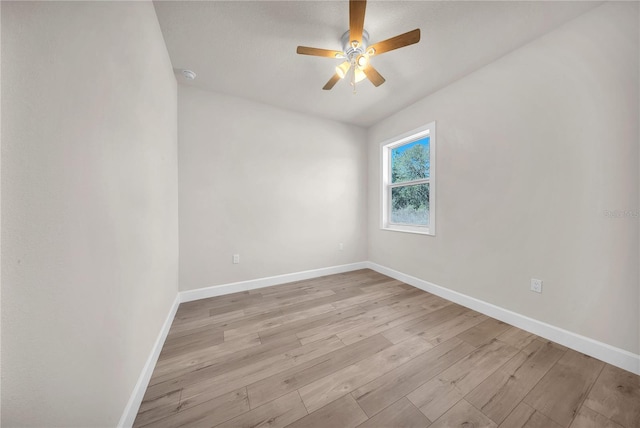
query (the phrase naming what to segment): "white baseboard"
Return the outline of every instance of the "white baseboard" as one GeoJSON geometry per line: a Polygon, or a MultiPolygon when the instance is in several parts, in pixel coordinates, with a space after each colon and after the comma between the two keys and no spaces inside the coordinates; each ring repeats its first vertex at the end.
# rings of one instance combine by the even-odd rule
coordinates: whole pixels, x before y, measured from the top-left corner
{"type": "Polygon", "coordinates": [[[179,305],[179,294],[177,294],[167,316],[148,358],[144,366],[128,402],[118,424],[118,428],[131,428],[134,422],[157,361],[173,321],[179,305]]]}
{"type": "Polygon", "coordinates": [[[180,302],[186,302],[223,295],[282,284],[309,279],[316,278],[323,276],[347,272],[368,268],[368,262],[358,262],[349,264],[335,266],[280,275],[226,284],[213,286],[192,290],[183,291],[179,293],[180,298],[180,302]]]}
{"type": "Polygon", "coordinates": [[[367,267],[378,272],[438,296],[517,327],[605,362],[633,373],[640,375],[640,355],[634,354],[630,352],[560,328],[528,317],[480,300],[437,285],[372,262],[366,262],[367,267]]]}

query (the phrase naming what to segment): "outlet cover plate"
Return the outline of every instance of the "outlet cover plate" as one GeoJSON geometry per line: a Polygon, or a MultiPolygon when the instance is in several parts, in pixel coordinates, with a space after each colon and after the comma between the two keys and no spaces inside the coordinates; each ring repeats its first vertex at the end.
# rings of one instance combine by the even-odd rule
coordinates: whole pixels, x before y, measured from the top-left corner
{"type": "Polygon", "coordinates": [[[534,292],[541,293],[542,293],[542,287],[543,281],[539,279],[532,278],[531,281],[530,290],[534,292]]]}

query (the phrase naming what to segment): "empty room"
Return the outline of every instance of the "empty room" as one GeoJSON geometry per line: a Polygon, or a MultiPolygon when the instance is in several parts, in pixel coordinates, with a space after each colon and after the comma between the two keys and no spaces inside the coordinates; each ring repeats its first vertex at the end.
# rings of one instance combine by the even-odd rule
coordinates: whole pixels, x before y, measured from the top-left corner
{"type": "Polygon", "coordinates": [[[0,1],[0,244],[1,248],[0,421],[2,427],[97,427],[543,428],[640,428],[640,3],[633,1],[139,1],[0,1]]]}

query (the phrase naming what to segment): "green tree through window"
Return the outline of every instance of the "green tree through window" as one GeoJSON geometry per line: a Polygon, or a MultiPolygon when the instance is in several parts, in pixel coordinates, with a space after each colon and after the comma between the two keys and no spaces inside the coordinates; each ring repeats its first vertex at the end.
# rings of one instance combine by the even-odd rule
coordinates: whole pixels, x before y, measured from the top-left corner
{"type": "Polygon", "coordinates": [[[391,149],[391,184],[408,183],[403,186],[392,186],[391,191],[391,223],[402,224],[429,225],[429,182],[411,183],[420,180],[428,180],[430,176],[430,157],[429,136],[422,139],[391,149]]]}

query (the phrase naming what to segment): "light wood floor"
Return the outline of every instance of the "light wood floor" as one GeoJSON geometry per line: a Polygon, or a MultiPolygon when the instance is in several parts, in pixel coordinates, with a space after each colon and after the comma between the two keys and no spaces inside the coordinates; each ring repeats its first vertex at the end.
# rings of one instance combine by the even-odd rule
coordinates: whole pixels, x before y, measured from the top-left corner
{"type": "Polygon", "coordinates": [[[134,427],[264,427],[311,427],[334,428],[363,427],[555,427],[640,428],[640,378],[632,374],[377,273],[370,270],[352,272],[181,304],[159,359],[136,420],[134,427]]]}

